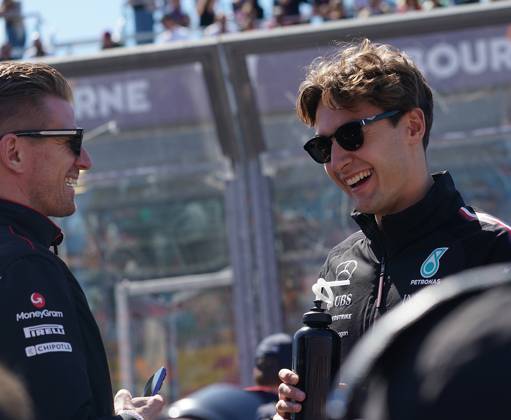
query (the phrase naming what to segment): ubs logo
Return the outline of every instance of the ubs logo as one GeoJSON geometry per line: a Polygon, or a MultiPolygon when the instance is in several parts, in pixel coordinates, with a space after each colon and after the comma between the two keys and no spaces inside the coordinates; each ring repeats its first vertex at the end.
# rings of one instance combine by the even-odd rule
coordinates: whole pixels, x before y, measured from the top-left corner
{"type": "Polygon", "coordinates": [[[334,303],[335,307],[339,307],[346,306],[350,305],[352,302],[352,293],[348,293],[350,294],[345,294],[336,296],[334,300],[334,303]]]}
{"type": "MultiPolygon", "coordinates": [[[[316,283],[312,286],[312,290],[315,295],[315,299],[323,301],[327,304],[327,310],[332,308],[334,305],[341,306],[336,304],[334,294],[332,290],[333,287],[350,286],[351,279],[358,266],[357,260],[349,260],[340,263],[335,269],[336,279],[335,281],[327,282],[324,278],[319,278],[316,283]]],[[[347,294],[344,302],[347,302],[347,294]]],[[[351,294],[349,300],[351,304],[351,294]]],[[[342,295],[337,297],[341,299],[342,295]]]]}

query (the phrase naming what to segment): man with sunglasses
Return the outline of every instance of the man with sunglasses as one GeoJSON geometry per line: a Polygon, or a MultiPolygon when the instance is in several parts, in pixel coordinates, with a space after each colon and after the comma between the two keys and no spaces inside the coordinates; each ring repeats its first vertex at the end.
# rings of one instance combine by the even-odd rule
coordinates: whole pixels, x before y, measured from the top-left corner
{"type": "Polygon", "coordinates": [[[127,390],[120,390],[113,400],[108,364],[99,330],[80,286],[66,265],[57,255],[57,247],[63,240],[62,231],[48,217],[67,217],[75,212],[75,191],[81,171],[91,168],[91,158],[82,146],[83,130],[76,127],[70,87],[62,75],[50,66],[43,64],[0,62],[0,318],[2,322],[2,344],[0,348],[0,360],[17,374],[25,384],[32,399],[37,420],[155,419],[164,404],[161,396],[133,398],[127,390]]]}
{"type": "MultiPolygon", "coordinates": [[[[321,299],[332,316],[332,326],[342,338],[341,363],[359,338],[381,315],[425,286],[436,283],[446,276],[473,267],[511,260],[510,227],[493,217],[465,205],[448,172],[429,175],[426,153],[433,118],[433,104],[432,93],[423,76],[412,61],[403,53],[389,46],[362,40],[342,47],[336,55],[314,62],[300,87],[297,102],[297,114],[304,123],[315,128],[317,134],[303,146],[314,161],[322,165],[333,182],[353,200],[355,207],[352,216],[360,227],[358,231],[331,250],[313,288],[316,299],[321,299]]],[[[297,375],[287,369],[278,373],[284,383],[280,385],[276,420],[281,420],[286,414],[300,411],[305,394],[295,387],[298,381],[297,375]]]]}

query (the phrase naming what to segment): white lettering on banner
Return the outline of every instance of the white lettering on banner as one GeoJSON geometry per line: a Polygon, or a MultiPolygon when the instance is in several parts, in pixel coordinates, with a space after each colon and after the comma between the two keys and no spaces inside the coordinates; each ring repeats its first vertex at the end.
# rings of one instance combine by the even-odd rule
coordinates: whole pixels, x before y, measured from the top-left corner
{"type": "Polygon", "coordinates": [[[72,347],[70,343],[66,342],[51,342],[39,344],[32,346],[25,347],[25,351],[28,358],[36,355],[41,354],[52,352],[72,352],[72,347]]]}
{"type": "Polygon", "coordinates": [[[119,113],[123,111],[123,104],[124,100],[123,93],[123,86],[119,83],[114,83],[108,87],[103,86],[99,86],[97,91],[98,99],[99,114],[104,117],[106,117],[114,112],[119,113]]]}
{"type": "Polygon", "coordinates": [[[45,309],[45,310],[41,311],[23,312],[17,313],[16,316],[16,321],[18,322],[21,320],[25,320],[35,318],[45,318],[49,317],[58,318],[62,318],[64,314],[60,311],[53,311],[45,309]]]}
{"type": "Polygon", "coordinates": [[[143,113],[151,111],[151,103],[148,98],[147,92],[149,87],[149,84],[147,80],[139,79],[141,80],[135,80],[129,83],[126,93],[128,108],[132,113],[143,113]]]}
{"type": "Polygon", "coordinates": [[[95,105],[96,100],[94,91],[92,87],[88,86],[82,86],[78,87],[74,87],[75,112],[77,119],[88,118],[93,118],[96,116],[95,105]]]}
{"type": "Polygon", "coordinates": [[[497,38],[492,40],[490,44],[491,60],[491,66],[492,70],[497,71],[503,71],[511,69],[511,43],[510,39],[502,37],[503,38],[497,38]]]}
{"type": "Polygon", "coordinates": [[[436,45],[429,50],[426,60],[426,65],[429,70],[435,72],[435,76],[441,78],[449,78],[455,75],[459,69],[459,56],[454,46],[444,43],[436,45]]]}
{"type": "Polygon", "coordinates": [[[421,49],[414,47],[408,48],[404,48],[423,72],[427,75],[440,79],[446,79],[454,77],[461,73],[466,73],[470,75],[480,75],[489,71],[500,72],[511,70],[511,39],[504,37],[489,38],[477,39],[469,41],[466,40],[455,43],[439,42],[434,44],[427,48],[421,49]]]}
{"type": "Polygon", "coordinates": [[[56,334],[65,335],[64,326],[57,324],[40,324],[42,325],[37,325],[23,328],[25,338],[29,338],[46,335],[51,335],[56,334]]]}
{"type": "Polygon", "coordinates": [[[142,79],[137,79],[128,81],[117,82],[107,85],[86,85],[74,87],[75,111],[77,120],[84,119],[104,118],[116,113],[141,114],[151,111],[151,104],[149,96],[149,90],[150,84],[148,80],[142,79]]]}
{"type": "Polygon", "coordinates": [[[473,53],[469,42],[463,42],[460,44],[461,60],[461,67],[464,68],[467,73],[472,74],[479,74],[485,71],[486,66],[488,62],[487,55],[487,50],[485,45],[482,40],[476,40],[474,47],[474,51],[473,53]]]}

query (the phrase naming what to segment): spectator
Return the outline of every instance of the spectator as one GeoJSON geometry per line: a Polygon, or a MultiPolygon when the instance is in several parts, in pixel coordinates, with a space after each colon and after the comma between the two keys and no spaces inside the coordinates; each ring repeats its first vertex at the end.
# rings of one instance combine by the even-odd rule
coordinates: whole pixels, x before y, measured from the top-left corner
{"type": "Polygon", "coordinates": [[[260,26],[258,24],[257,13],[252,2],[245,2],[242,6],[240,11],[236,16],[237,21],[240,31],[247,31],[256,29],[260,26]]]}
{"type": "Polygon", "coordinates": [[[39,32],[38,34],[37,32],[33,34],[32,39],[32,44],[25,52],[24,58],[44,57],[48,54],[43,46],[41,38],[39,32]]]}
{"type": "Polygon", "coordinates": [[[120,47],[122,46],[122,44],[118,42],[113,40],[112,35],[110,31],[104,31],[102,35],[102,41],[101,48],[102,50],[120,47]]]}
{"type": "Polygon", "coordinates": [[[303,23],[303,20],[300,11],[299,6],[305,0],[274,0],[274,14],[276,8],[280,8],[276,11],[280,14],[280,21],[282,26],[292,25],[296,24],[303,23]]]}
{"type": "Polygon", "coordinates": [[[180,25],[174,16],[170,14],[165,14],[162,18],[161,22],[164,30],[158,37],[158,43],[164,43],[181,40],[185,40],[190,38],[190,32],[187,28],[180,25]]]}
{"type": "Polygon", "coordinates": [[[349,17],[344,6],[344,0],[330,0],[328,4],[327,13],[324,19],[325,21],[344,19],[349,17]]]}
{"type": "Polygon", "coordinates": [[[204,36],[215,36],[227,33],[233,31],[229,27],[229,22],[228,24],[227,16],[223,13],[218,13],[215,17],[215,22],[204,29],[204,36]]]}
{"type": "Polygon", "coordinates": [[[258,420],[271,420],[276,413],[275,405],[278,400],[278,387],[281,383],[277,373],[282,369],[290,369],[292,362],[292,339],[288,334],[279,333],[270,335],[263,339],[259,344],[256,350],[255,361],[255,365],[253,371],[253,375],[256,385],[245,389],[255,394],[261,399],[262,403],[258,410],[258,420]]]}
{"type": "Polygon", "coordinates": [[[0,61],[6,61],[11,60],[13,59],[12,54],[12,49],[11,45],[7,42],[0,47],[0,61]]]}
{"type": "Polygon", "coordinates": [[[312,16],[315,16],[320,18],[324,21],[329,20],[330,8],[330,0],[312,0],[312,16]]]}
{"type": "Polygon", "coordinates": [[[155,9],[155,0],[128,0],[128,2],[132,7],[134,15],[135,24],[136,44],[146,44],[154,42],[154,20],[153,13],[155,9]]]}
{"type": "Polygon", "coordinates": [[[397,11],[401,13],[403,13],[411,11],[418,11],[422,10],[422,6],[420,2],[420,0],[401,0],[398,4],[397,11]]]}
{"type": "Polygon", "coordinates": [[[181,0],[168,0],[168,2],[164,8],[164,15],[171,15],[177,23],[181,26],[186,27],[190,27],[190,19],[189,15],[184,12],[181,4],[181,0]]]}
{"type": "Polygon", "coordinates": [[[26,33],[21,8],[21,2],[13,0],[4,0],[0,6],[0,16],[4,18],[5,22],[6,36],[7,40],[12,48],[12,58],[20,58],[23,56],[26,40],[26,33]]]}
{"type": "Polygon", "coordinates": [[[239,13],[245,3],[251,3],[252,5],[252,9],[254,9],[256,13],[256,19],[260,21],[263,20],[264,16],[264,11],[262,7],[260,5],[257,0],[233,0],[232,4],[233,10],[235,15],[239,13]]]}
{"type": "Polygon", "coordinates": [[[370,16],[386,14],[394,12],[394,6],[389,2],[385,0],[355,0],[355,6],[357,11],[356,13],[357,17],[366,17],[370,16]]]}
{"type": "Polygon", "coordinates": [[[197,5],[197,13],[199,17],[199,27],[204,28],[214,23],[215,19],[215,6],[216,0],[198,0],[197,5]]]}

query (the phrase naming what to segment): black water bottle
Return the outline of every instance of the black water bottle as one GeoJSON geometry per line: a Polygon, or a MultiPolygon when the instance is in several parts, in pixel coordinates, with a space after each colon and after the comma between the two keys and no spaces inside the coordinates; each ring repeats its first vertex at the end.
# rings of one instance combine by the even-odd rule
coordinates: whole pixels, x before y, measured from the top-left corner
{"type": "Polygon", "coordinates": [[[332,323],[331,315],[321,308],[321,300],[314,300],[315,307],[303,315],[304,326],[295,333],[293,340],[292,355],[292,370],[299,375],[298,388],[306,393],[306,397],[302,403],[302,410],[298,413],[291,414],[291,420],[327,420],[326,401],[340,366],[340,352],[341,340],[338,334],[328,326],[332,323]]]}

